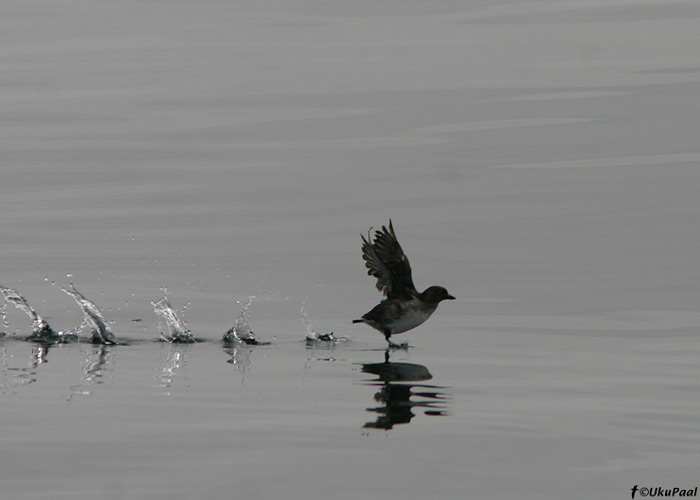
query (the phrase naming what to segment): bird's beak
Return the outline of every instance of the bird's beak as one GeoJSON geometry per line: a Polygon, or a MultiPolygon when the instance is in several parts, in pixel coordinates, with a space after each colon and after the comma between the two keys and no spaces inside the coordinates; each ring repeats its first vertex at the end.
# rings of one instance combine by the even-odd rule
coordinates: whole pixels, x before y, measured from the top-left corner
{"type": "Polygon", "coordinates": [[[446,298],[448,300],[454,300],[457,299],[453,296],[449,294],[448,294],[446,298]]]}

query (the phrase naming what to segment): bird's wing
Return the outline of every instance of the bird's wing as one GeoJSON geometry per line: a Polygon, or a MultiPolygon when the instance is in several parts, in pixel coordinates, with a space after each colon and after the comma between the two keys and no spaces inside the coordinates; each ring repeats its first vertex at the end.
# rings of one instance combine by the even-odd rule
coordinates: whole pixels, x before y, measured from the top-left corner
{"type": "Polygon", "coordinates": [[[413,283],[410,264],[397,239],[391,221],[388,229],[384,225],[381,230],[376,230],[373,242],[369,233],[367,238],[362,236],[363,243],[362,248],[363,255],[369,275],[377,278],[376,288],[388,298],[408,299],[417,296],[417,292],[413,283]]]}

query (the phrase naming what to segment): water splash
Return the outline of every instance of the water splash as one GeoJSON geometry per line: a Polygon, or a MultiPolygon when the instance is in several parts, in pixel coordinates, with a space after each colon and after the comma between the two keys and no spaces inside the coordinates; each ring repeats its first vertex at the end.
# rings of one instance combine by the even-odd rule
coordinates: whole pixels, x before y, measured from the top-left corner
{"type": "Polygon", "coordinates": [[[252,294],[244,306],[242,311],[235,323],[223,336],[223,341],[229,343],[235,342],[253,345],[259,345],[260,343],[255,336],[250,327],[249,309],[252,303],[257,297],[252,294]]]}
{"type": "Polygon", "coordinates": [[[84,361],[82,365],[83,374],[81,383],[70,387],[69,392],[66,397],[67,402],[71,400],[74,395],[91,395],[92,391],[89,387],[96,384],[103,384],[106,374],[112,371],[114,363],[111,348],[104,344],[97,346],[91,346],[87,353],[84,361]]]}
{"type": "Polygon", "coordinates": [[[306,342],[310,344],[318,342],[335,342],[340,339],[336,338],[333,332],[330,332],[326,334],[320,334],[316,332],[308,318],[308,313],[306,309],[306,300],[303,301],[300,311],[302,320],[305,325],[307,334],[306,337],[306,342]]]}
{"type": "Polygon", "coordinates": [[[42,342],[33,346],[31,352],[29,363],[24,367],[9,366],[15,357],[13,354],[9,354],[4,346],[0,348],[0,392],[13,389],[16,387],[35,383],[38,379],[38,367],[48,362],[46,358],[48,352],[51,347],[52,343],[42,342]]]}
{"type": "Polygon", "coordinates": [[[114,363],[113,358],[113,352],[114,348],[110,348],[104,345],[92,346],[87,355],[83,367],[83,381],[84,385],[97,384],[102,384],[106,373],[112,371],[114,363]]]}
{"type": "Polygon", "coordinates": [[[113,345],[118,343],[114,335],[109,328],[99,308],[91,301],[78,292],[72,283],[69,283],[69,287],[61,287],[61,290],[73,298],[81,308],[84,314],[84,318],[79,330],[87,327],[93,331],[92,342],[98,344],[113,345]]]}
{"type": "Polygon", "coordinates": [[[10,288],[0,286],[0,292],[3,295],[5,303],[2,309],[3,324],[7,325],[6,310],[5,311],[6,304],[10,303],[28,315],[32,321],[32,337],[40,339],[49,339],[54,340],[60,338],[60,333],[55,332],[43,318],[31,307],[27,301],[17,290],[10,288]]]}
{"type": "Polygon", "coordinates": [[[194,343],[195,339],[190,331],[179,317],[168,301],[167,296],[165,296],[159,302],[151,302],[154,308],[154,312],[166,322],[167,328],[167,333],[161,331],[161,340],[166,342],[175,343],[194,343]]]}
{"type": "Polygon", "coordinates": [[[233,344],[229,344],[225,347],[224,352],[231,356],[227,362],[235,367],[240,374],[241,378],[241,385],[245,385],[250,368],[251,362],[251,355],[254,349],[245,345],[237,343],[233,344]]]}
{"type": "MultiPolygon", "coordinates": [[[[181,347],[176,347],[170,346],[165,365],[160,371],[156,378],[159,387],[165,389],[169,389],[175,380],[176,373],[180,367],[184,364],[185,360],[184,354],[181,347]]],[[[163,395],[171,395],[171,392],[164,392],[163,395]]]]}

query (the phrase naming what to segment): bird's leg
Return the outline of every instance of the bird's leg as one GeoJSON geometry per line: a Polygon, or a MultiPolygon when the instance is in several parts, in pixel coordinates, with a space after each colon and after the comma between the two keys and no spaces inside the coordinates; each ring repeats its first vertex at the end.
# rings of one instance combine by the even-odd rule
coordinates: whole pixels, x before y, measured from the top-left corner
{"type": "Polygon", "coordinates": [[[390,337],[391,337],[391,333],[388,331],[384,331],[383,333],[388,344],[387,349],[387,353],[391,348],[396,346],[395,344],[391,342],[390,337]]]}
{"type": "Polygon", "coordinates": [[[384,331],[384,335],[387,342],[388,343],[387,350],[394,349],[405,349],[409,348],[407,343],[398,344],[394,343],[390,340],[391,334],[392,333],[384,331]]]}

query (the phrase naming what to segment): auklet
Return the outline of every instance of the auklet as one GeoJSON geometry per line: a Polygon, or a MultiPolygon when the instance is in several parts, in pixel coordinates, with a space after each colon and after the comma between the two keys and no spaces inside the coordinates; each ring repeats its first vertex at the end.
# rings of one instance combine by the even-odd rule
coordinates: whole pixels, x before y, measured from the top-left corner
{"type": "Polygon", "coordinates": [[[421,325],[432,315],[441,301],[456,299],[442,286],[431,286],[420,294],[413,284],[410,264],[396,237],[391,219],[388,228],[384,226],[375,232],[374,242],[371,240],[371,227],[366,238],[362,235],[362,252],[369,275],[377,278],[376,288],[387,297],[359,319],[353,320],[353,323],[365,323],[384,334],[387,341],[391,346],[390,335],[402,333],[421,325]]]}

